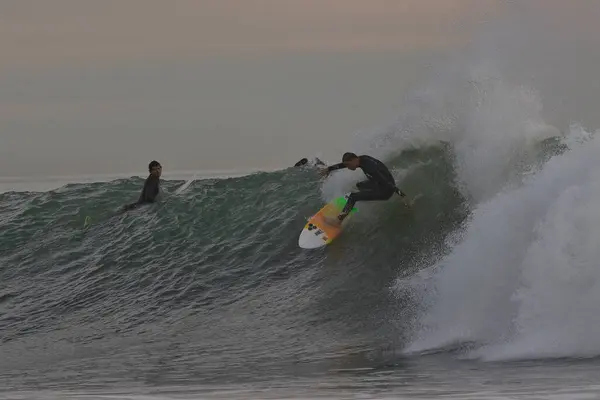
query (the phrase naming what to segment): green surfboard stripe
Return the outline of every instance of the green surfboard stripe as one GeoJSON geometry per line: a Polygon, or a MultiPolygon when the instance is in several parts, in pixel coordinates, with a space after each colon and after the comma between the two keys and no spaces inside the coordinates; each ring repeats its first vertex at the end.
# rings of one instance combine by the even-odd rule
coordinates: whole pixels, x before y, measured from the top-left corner
{"type": "MultiPolygon", "coordinates": [[[[347,201],[345,197],[346,196],[342,196],[337,198],[333,201],[334,206],[341,212],[341,211],[344,207],[347,201]]],[[[353,207],[353,208],[349,214],[353,214],[358,211],[356,207],[353,207]]]]}

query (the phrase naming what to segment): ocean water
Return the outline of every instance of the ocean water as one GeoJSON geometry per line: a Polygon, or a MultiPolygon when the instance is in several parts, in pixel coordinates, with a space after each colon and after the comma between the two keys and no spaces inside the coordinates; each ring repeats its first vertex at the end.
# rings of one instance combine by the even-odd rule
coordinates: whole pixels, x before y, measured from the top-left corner
{"type": "Polygon", "coordinates": [[[99,182],[68,184],[49,191],[8,191],[0,194],[0,397],[17,399],[344,398],[596,398],[600,393],[596,377],[600,327],[595,312],[600,293],[596,239],[599,215],[595,206],[600,189],[600,175],[595,168],[600,139],[576,126],[562,136],[544,137],[548,129],[536,130],[523,167],[507,175],[495,194],[480,181],[470,185],[458,166],[471,162],[496,162],[489,158],[460,158],[460,144],[438,141],[389,152],[386,159],[404,192],[422,195],[410,211],[396,197],[387,202],[359,204],[359,212],[340,238],[325,249],[306,251],[296,245],[303,222],[327,200],[350,189],[362,175],[345,170],[323,182],[314,169],[289,169],[230,177],[164,181],[160,201],[126,214],[117,213],[120,206],[135,199],[144,179],[135,177],[99,182]]]}

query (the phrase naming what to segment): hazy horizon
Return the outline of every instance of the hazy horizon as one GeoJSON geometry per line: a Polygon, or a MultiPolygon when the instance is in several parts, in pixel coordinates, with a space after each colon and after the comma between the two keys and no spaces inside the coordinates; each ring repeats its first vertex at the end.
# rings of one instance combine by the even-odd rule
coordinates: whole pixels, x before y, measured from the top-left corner
{"type": "Polygon", "coordinates": [[[149,160],[158,159],[168,170],[209,170],[275,168],[291,165],[301,158],[317,156],[334,160],[351,146],[351,135],[393,122],[403,97],[435,55],[463,42],[471,12],[485,8],[483,3],[470,0],[402,1],[325,1],[179,1],[81,2],[61,0],[49,2],[23,0],[3,3],[0,10],[0,45],[4,54],[0,77],[0,164],[2,176],[105,174],[144,171],[149,160]]]}
{"type": "MultiPolygon", "coordinates": [[[[461,59],[467,48],[480,64],[496,67],[516,85],[528,84],[540,92],[548,119],[562,128],[570,121],[596,123],[595,107],[581,107],[582,102],[593,104],[596,87],[593,77],[598,55],[594,41],[599,6],[589,1],[570,5],[553,0],[522,3],[497,0],[318,1],[314,0],[180,1],[167,3],[158,0],[85,2],[62,0],[50,2],[19,0],[0,4],[0,47],[4,51],[0,74],[0,176],[21,176],[144,173],[149,160],[157,159],[165,166],[165,175],[174,170],[218,170],[269,169],[291,166],[300,158],[317,156],[336,162],[343,151],[356,149],[353,136],[376,131],[394,123],[409,103],[407,97],[443,68],[450,58],[461,59]]],[[[457,69],[471,67],[467,58],[457,69]]]]}

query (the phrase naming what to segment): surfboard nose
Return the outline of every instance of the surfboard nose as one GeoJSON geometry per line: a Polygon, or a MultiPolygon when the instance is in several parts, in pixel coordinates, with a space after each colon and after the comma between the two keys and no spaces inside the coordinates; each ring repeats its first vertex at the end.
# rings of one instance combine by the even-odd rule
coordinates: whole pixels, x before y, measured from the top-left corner
{"type": "Polygon", "coordinates": [[[326,240],[323,240],[322,235],[317,235],[311,230],[305,229],[301,233],[298,239],[298,243],[299,247],[306,249],[314,249],[323,246],[327,244],[326,240]]]}

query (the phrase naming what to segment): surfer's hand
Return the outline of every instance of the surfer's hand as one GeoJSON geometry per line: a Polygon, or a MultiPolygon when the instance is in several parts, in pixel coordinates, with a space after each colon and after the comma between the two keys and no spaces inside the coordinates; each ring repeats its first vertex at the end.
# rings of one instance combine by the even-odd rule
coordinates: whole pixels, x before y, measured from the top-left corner
{"type": "Polygon", "coordinates": [[[319,171],[320,175],[325,177],[329,175],[329,169],[327,168],[321,168],[319,171]]]}

